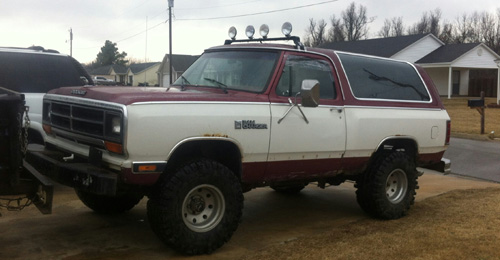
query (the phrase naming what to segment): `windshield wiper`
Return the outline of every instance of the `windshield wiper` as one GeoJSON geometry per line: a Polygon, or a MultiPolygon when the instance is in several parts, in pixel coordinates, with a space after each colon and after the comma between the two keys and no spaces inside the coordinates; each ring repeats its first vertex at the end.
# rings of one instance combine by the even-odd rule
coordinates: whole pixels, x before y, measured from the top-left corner
{"type": "Polygon", "coordinates": [[[221,82],[214,79],[205,77],[204,79],[210,82],[217,84],[223,91],[223,92],[227,94],[228,93],[227,88],[229,87],[225,84],[221,82]]]}
{"type": "Polygon", "coordinates": [[[186,90],[185,89],[185,84],[190,85],[192,84],[182,75],[179,77],[182,79],[181,90],[182,91],[186,90]]]}

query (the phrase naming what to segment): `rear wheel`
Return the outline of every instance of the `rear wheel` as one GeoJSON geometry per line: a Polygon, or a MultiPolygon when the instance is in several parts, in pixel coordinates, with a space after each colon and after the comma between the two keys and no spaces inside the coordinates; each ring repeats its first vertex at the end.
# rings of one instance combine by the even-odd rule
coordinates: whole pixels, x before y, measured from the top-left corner
{"type": "Polygon", "coordinates": [[[402,152],[391,152],[378,157],[374,163],[372,168],[368,170],[364,177],[356,182],[357,191],[356,191],[358,203],[363,210],[372,216],[383,219],[396,219],[406,215],[414,201],[418,184],[417,179],[418,177],[414,161],[406,154],[402,152]]]}
{"type": "Polygon", "coordinates": [[[207,160],[200,160],[186,165],[172,175],[161,182],[155,195],[148,202],[148,216],[152,229],[162,241],[177,250],[187,254],[204,254],[212,252],[229,240],[239,224],[241,218],[243,205],[243,197],[239,179],[226,167],[218,162],[207,160]]]}
{"type": "Polygon", "coordinates": [[[88,207],[98,213],[105,214],[113,214],[120,213],[128,211],[138,204],[143,197],[143,195],[139,195],[134,193],[115,196],[98,195],[87,192],[80,190],[75,190],[77,195],[82,202],[88,207]]]}

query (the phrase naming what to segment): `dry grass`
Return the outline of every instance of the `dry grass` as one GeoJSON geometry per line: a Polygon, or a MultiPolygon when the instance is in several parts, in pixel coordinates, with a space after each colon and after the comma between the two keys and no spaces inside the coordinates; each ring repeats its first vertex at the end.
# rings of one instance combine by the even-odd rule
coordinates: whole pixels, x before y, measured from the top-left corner
{"type": "Polygon", "coordinates": [[[454,191],[439,196],[430,198],[416,204],[407,217],[398,220],[386,221],[367,219],[339,227],[334,227],[312,237],[305,237],[283,244],[272,246],[258,253],[247,256],[243,259],[368,259],[376,260],[395,259],[500,259],[500,189],[496,188],[478,190],[454,191]]]}
{"type": "MultiPolygon", "coordinates": [[[[476,109],[472,109],[467,106],[467,100],[471,98],[459,97],[450,99],[442,98],[443,103],[450,116],[452,124],[451,130],[453,134],[469,134],[480,135],[480,115],[476,109]]],[[[485,134],[488,135],[493,131],[496,133],[496,137],[500,137],[500,108],[487,108],[485,115],[485,134]]],[[[485,104],[496,103],[496,98],[486,98],[485,104]]]]}

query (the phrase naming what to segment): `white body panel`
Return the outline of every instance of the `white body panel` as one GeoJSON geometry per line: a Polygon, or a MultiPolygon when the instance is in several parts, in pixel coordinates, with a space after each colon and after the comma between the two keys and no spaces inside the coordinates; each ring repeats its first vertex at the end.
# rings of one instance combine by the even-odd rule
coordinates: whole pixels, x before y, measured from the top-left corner
{"type": "Polygon", "coordinates": [[[241,150],[243,157],[243,162],[259,162],[266,161],[269,145],[270,127],[269,103],[217,103],[203,102],[173,103],[157,103],[132,105],[128,106],[128,121],[134,123],[128,125],[126,141],[129,160],[138,161],[164,161],[168,160],[169,155],[177,145],[189,139],[201,138],[199,139],[224,138],[237,144],[241,150]],[[253,120],[257,123],[267,125],[267,129],[235,129],[235,123],[239,120],[253,120]]]}
{"type": "Polygon", "coordinates": [[[440,152],[445,150],[446,126],[446,122],[449,118],[445,110],[429,109],[379,108],[373,107],[345,107],[347,126],[347,144],[345,157],[370,157],[382,142],[388,138],[398,138],[407,137],[416,141],[419,148],[419,153],[423,154],[440,152]]]}
{"type": "Polygon", "coordinates": [[[345,150],[345,141],[346,133],[345,118],[343,109],[339,107],[329,106],[323,106],[310,108],[302,107],[301,108],[309,122],[308,124],[304,119],[298,108],[294,107],[286,117],[279,124],[278,122],[290,107],[290,105],[284,104],[271,104],[272,122],[272,128],[269,155],[269,161],[309,160],[314,159],[326,159],[341,158],[345,150]]]}

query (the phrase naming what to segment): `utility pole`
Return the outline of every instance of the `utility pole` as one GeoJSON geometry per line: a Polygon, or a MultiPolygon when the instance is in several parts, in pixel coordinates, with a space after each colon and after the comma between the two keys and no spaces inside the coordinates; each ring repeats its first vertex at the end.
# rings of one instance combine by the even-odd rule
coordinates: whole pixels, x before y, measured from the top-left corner
{"type": "Polygon", "coordinates": [[[69,31],[70,33],[70,55],[72,58],[72,48],[73,34],[72,29],[71,27],[69,31]]]}
{"type": "MultiPolygon", "coordinates": [[[[145,51],[145,58],[144,62],[147,63],[147,48],[148,32],[148,16],[146,16],[146,34],[145,51]]],[[[147,69],[145,72],[144,78],[144,82],[146,85],[147,79],[147,69]]]]}
{"type": "Polygon", "coordinates": [[[174,5],[174,0],[168,0],[169,12],[169,60],[170,58],[169,63],[170,64],[169,73],[170,73],[169,80],[170,86],[173,82],[173,74],[172,69],[173,71],[172,58],[172,21],[171,10],[174,5]]]}

